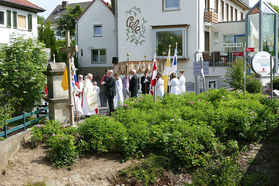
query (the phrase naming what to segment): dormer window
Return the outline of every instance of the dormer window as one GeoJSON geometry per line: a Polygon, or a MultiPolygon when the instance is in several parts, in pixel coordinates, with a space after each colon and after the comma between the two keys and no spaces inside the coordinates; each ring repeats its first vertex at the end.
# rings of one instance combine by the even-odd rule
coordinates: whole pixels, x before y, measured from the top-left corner
{"type": "Polygon", "coordinates": [[[163,0],[163,10],[167,11],[170,10],[179,10],[180,8],[180,0],[163,0]]]}

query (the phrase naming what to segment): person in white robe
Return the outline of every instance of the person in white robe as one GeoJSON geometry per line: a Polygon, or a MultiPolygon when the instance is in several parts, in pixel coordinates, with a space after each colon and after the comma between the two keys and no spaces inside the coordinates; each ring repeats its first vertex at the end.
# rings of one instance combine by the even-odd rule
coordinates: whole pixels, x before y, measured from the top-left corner
{"type": "Polygon", "coordinates": [[[94,81],[93,84],[96,88],[98,101],[98,107],[101,107],[101,102],[100,97],[99,93],[100,95],[100,89],[98,85],[97,86],[97,81],[94,81]]]}
{"type": "Polygon", "coordinates": [[[186,92],[186,88],[185,83],[186,83],[186,79],[184,75],[184,71],[182,70],[180,70],[179,73],[179,82],[180,94],[184,94],[182,93],[186,92]]]}
{"type": "Polygon", "coordinates": [[[119,106],[123,103],[124,99],[123,93],[123,89],[122,80],[120,78],[118,73],[117,72],[114,76],[115,80],[115,84],[116,94],[114,98],[114,104],[115,108],[119,106]]]}
{"type": "Polygon", "coordinates": [[[78,115],[82,115],[83,113],[82,105],[82,101],[83,97],[82,99],[83,85],[83,76],[81,75],[79,75],[78,79],[78,83],[75,83],[74,86],[74,93],[75,97],[74,95],[75,101],[75,108],[77,112],[78,115]]]}
{"type": "Polygon", "coordinates": [[[175,74],[173,72],[171,75],[172,78],[170,82],[171,89],[170,93],[175,95],[179,95],[180,93],[179,81],[175,74]]]}
{"type": "Polygon", "coordinates": [[[163,97],[164,95],[164,91],[165,93],[164,88],[164,81],[162,77],[162,75],[163,74],[159,73],[157,75],[157,81],[155,86],[156,88],[156,93],[155,91],[156,95],[157,96],[163,97]]]}
{"type": "Polygon", "coordinates": [[[93,84],[92,82],[93,76],[92,74],[88,74],[86,78],[85,79],[84,87],[83,92],[83,111],[85,115],[85,116],[89,117],[87,116],[93,115],[98,113],[98,107],[97,92],[96,88],[93,84]]]}

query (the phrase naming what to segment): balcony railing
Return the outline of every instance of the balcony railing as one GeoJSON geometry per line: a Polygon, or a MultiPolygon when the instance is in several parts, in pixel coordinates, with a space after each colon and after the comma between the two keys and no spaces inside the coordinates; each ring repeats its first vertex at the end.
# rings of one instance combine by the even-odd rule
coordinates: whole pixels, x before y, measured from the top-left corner
{"type": "Polygon", "coordinates": [[[216,9],[209,8],[207,9],[205,9],[204,14],[204,22],[216,24],[218,24],[218,15],[216,11],[214,10],[216,9]]]}
{"type": "Polygon", "coordinates": [[[205,61],[209,61],[209,66],[213,67],[218,66],[220,67],[233,66],[233,64],[236,59],[237,58],[232,56],[232,52],[221,52],[223,53],[225,54],[223,55],[222,56],[220,51],[215,51],[217,52],[210,52],[212,53],[207,52],[203,52],[202,54],[204,62],[205,61]]]}

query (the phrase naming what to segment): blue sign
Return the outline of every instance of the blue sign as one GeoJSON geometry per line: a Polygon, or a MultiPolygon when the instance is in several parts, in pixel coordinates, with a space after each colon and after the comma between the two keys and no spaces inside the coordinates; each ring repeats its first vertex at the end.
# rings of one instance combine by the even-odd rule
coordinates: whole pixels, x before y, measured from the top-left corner
{"type": "MultiPolygon", "coordinates": [[[[201,63],[200,61],[198,62],[194,62],[194,69],[193,67],[194,71],[194,75],[197,76],[195,75],[200,75],[201,77],[201,63]]],[[[209,63],[208,61],[204,61],[203,63],[204,75],[209,75],[209,63]]]]}

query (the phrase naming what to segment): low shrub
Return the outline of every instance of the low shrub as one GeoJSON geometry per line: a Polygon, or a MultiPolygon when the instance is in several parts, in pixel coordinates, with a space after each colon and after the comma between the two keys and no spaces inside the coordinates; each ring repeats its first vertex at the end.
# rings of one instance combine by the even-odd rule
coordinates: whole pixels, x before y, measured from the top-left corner
{"type": "Polygon", "coordinates": [[[125,127],[121,123],[116,121],[112,118],[106,117],[92,116],[84,121],[84,123],[79,126],[78,131],[79,136],[78,140],[79,146],[81,152],[88,153],[95,152],[99,154],[109,152],[114,152],[118,153],[125,154],[125,151],[123,151],[123,144],[125,144],[127,140],[127,132],[125,127]]]}
{"type": "Polygon", "coordinates": [[[261,93],[263,88],[261,81],[254,76],[252,75],[248,75],[246,81],[246,90],[250,93],[261,93]]]}
{"type": "Polygon", "coordinates": [[[50,120],[45,122],[47,123],[44,125],[40,125],[40,124],[33,127],[32,126],[31,135],[32,133],[31,142],[33,147],[36,147],[43,142],[47,142],[47,141],[53,134],[55,135],[63,132],[61,128],[60,123],[57,121],[50,120]]]}
{"type": "Polygon", "coordinates": [[[146,185],[154,184],[156,183],[158,178],[162,177],[163,172],[169,165],[169,160],[166,158],[161,156],[157,156],[153,154],[152,154],[147,158],[142,160],[138,163],[129,167],[130,168],[125,169],[120,172],[120,176],[124,177],[130,183],[136,183],[140,185],[146,185]]]}
{"type": "Polygon", "coordinates": [[[75,144],[75,140],[74,136],[65,134],[53,134],[48,140],[48,144],[50,148],[46,155],[46,159],[52,163],[52,166],[59,168],[67,166],[70,167],[74,164],[78,156],[78,153],[75,144]]]}
{"type": "Polygon", "coordinates": [[[238,163],[236,158],[231,157],[217,156],[219,157],[213,160],[209,160],[206,166],[202,168],[197,169],[194,173],[193,176],[193,185],[236,185],[241,181],[242,175],[239,163],[238,163]]]}
{"type": "Polygon", "coordinates": [[[273,89],[275,89],[279,90],[279,76],[275,77],[274,76],[273,83],[273,89]]]}

